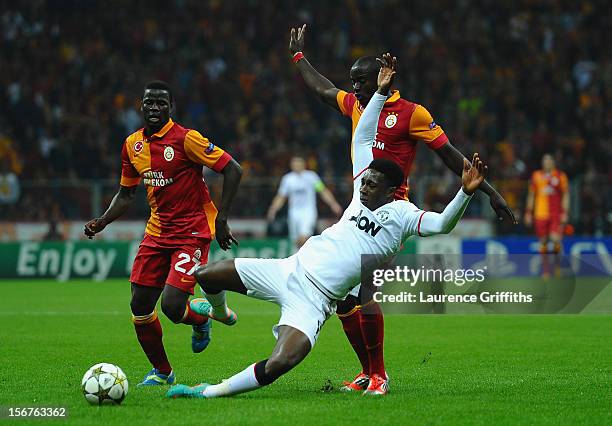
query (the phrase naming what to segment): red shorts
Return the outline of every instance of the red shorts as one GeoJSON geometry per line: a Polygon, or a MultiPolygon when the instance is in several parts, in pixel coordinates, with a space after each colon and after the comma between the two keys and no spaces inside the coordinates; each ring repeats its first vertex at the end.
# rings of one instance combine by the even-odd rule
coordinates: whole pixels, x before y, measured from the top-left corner
{"type": "Polygon", "coordinates": [[[196,282],[193,275],[198,265],[207,263],[210,245],[210,239],[194,238],[174,239],[170,241],[157,239],[148,235],[145,235],[134,261],[130,278],[132,283],[150,287],[162,288],[167,284],[193,295],[196,282]]]}
{"type": "Polygon", "coordinates": [[[552,235],[561,236],[562,234],[560,217],[559,216],[555,217],[552,217],[548,219],[534,219],[534,227],[536,235],[540,238],[545,237],[552,235]]]}

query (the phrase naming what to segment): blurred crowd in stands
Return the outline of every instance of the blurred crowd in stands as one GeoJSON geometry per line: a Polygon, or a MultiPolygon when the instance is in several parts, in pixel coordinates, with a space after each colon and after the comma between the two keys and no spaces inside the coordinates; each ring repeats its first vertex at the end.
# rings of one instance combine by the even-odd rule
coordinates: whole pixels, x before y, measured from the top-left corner
{"type": "MultiPolygon", "coordinates": [[[[526,182],[544,152],[551,152],[572,183],[574,207],[572,221],[577,233],[611,233],[612,200],[612,111],[609,100],[612,95],[611,14],[607,0],[578,1],[526,0],[511,1],[475,0],[413,2],[364,0],[270,1],[173,0],[159,1],[28,0],[16,1],[0,0],[0,187],[0,220],[16,220],[87,219],[92,213],[81,199],[91,197],[89,181],[117,182],[104,188],[102,207],[106,206],[119,184],[121,146],[126,136],[141,126],[139,102],[145,82],[163,78],[173,86],[177,122],[199,130],[238,159],[245,169],[244,182],[283,175],[293,154],[301,152],[327,182],[339,182],[350,173],[349,153],[350,123],[307,91],[288,54],[289,29],[307,23],[305,54],[312,64],[339,87],[350,91],[349,68],[358,56],[389,51],[398,57],[399,69],[396,84],[403,97],[426,106],[457,147],[467,154],[477,151],[489,162],[491,179],[520,217],[524,206],[526,182]],[[80,187],[35,191],[27,188],[58,179],[73,182],[80,187]]],[[[457,182],[435,154],[422,147],[411,180],[434,176],[416,197],[428,208],[440,208],[456,190],[457,182]]],[[[263,216],[274,193],[274,181],[259,191],[241,191],[237,216],[263,216]]],[[[340,200],[347,201],[350,185],[330,184],[340,200]]],[[[132,216],[146,214],[144,207],[133,210],[132,216]]]]}

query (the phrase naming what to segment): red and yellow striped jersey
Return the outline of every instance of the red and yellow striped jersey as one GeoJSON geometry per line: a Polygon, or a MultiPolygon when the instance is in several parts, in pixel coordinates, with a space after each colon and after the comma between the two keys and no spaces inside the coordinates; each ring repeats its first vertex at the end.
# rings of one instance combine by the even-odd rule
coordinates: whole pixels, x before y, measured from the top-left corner
{"type": "Polygon", "coordinates": [[[215,232],[215,220],[217,211],[210,197],[208,189],[203,177],[202,164],[219,173],[231,159],[231,156],[194,130],[184,128],[170,120],[159,132],[148,138],[144,136],[143,129],[138,130],[127,138],[122,148],[122,165],[121,186],[137,186],[142,178],[147,191],[147,197],[151,212],[145,232],[153,237],[170,238],[187,236],[212,239],[215,232]]]}
{"type": "MultiPolygon", "coordinates": [[[[373,158],[384,158],[394,161],[402,168],[406,182],[398,189],[395,195],[395,199],[407,199],[408,188],[407,181],[416,154],[417,142],[422,140],[430,149],[437,149],[444,145],[448,142],[448,138],[440,126],[436,124],[431,115],[423,106],[401,98],[399,91],[395,90],[385,103],[379,119],[377,135],[373,148],[373,158]]],[[[336,98],[338,106],[342,114],[351,118],[353,134],[364,109],[353,94],[340,90],[336,98]]]]}
{"type": "Polygon", "coordinates": [[[532,175],[530,182],[530,189],[534,194],[534,208],[533,217],[537,220],[547,220],[553,218],[557,218],[563,212],[562,203],[562,197],[568,190],[568,179],[565,173],[557,169],[553,169],[551,173],[547,173],[542,170],[536,170],[532,175]]]}

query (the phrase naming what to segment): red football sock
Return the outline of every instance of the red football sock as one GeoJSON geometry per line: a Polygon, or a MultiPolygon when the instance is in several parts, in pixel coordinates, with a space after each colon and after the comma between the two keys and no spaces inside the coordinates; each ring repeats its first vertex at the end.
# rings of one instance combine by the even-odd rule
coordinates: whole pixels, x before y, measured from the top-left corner
{"type": "Polygon", "coordinates": [[[190,307],[189,301],[186,306],[185,312],[181,323],[191,325],[200,325],[208,321],[208,317],[199,314],[193,311],[190,307]]]}
{"type": "Polygon", "coordinates": [[[360,326],[361,324],[361,330],[369,358],[369,375],[377,374],[384,378],[386,377],[383,349],[384,335],[384,318],[382,312],[378,303],[372,301],[362,308],[360,326]]]}
{"type": "Polygon", "coordinates": [[[361,314],[360,309],[356,308],[347,314],[337,314],[342,323],[343,329],[347,337],[359,359],[364,373],[368,374],[369,364],[369,359],[365,342],[362,335],[361,328],[361,314]]]}
{"type": "Polygon", "coordinates": [[[160,373],[168,375],[172,370],[163,346],[162,335],[163,335],[161,325],[155,311],[149,315],[139,316],[133,316],[133,321],[138,340],[142,348],[153,367],[159,370],[160,373]]]}
{"type": "Polygon", "coordinates": [[[548,251],[548,245],[545,243],[540,245],[540,252],[542,260],[542,274],[545,275],[549,275],[550,273],[550,269],[548,251]]]}

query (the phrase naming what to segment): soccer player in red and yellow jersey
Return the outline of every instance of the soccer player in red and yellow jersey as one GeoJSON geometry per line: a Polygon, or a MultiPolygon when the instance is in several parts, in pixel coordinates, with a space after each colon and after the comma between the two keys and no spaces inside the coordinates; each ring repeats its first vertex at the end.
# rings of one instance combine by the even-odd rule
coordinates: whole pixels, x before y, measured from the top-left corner
{"type": "Polygon", "coordinates": [[[194,272],[197,266],[207,262],[210,243],[215,236],[221,248],[226,251],[235,241],[227,223],[228,214],[240,181],[241,167],[230,155],[196,131],[182,127],[171,119],[174,105],[170,87],[162,81],[153,81],[145,86],[141,109],[145,126],[128,137],[122,147],[122,168],[120,188],[104,214],[86,223],[84,233],[91,238],[127,211],[132,202],[137,187],[142,179],[146,188],[151,214],[131,272],[131,308],[135,330],[141,346],[153,367],[140,385],[155,385],[172,384],[175,378],[162,342],[162,330],[155,308],[160,295],[162,312],[173,322],[187,324],[193,326],[192,347],[193,352],[202,352],[210,341],[208,317],[196,313],[190,309],[188,300],[195,286],[194,272]],[[203,178],[203,165],[225,176],[220,211],[215,208],[203,178]]]}
{"type": "MultiPolygon", "coordinates": [[[[464,157],[449,141],[445,133],[424,107],[401,97],[399,91],[394,90],[385,104],[379,119],[377,136],[373,149],[374,158],[385,158],[396,162],[404,172],[405,184],[401,186],[395,194],[398,199],[407,198],[407,181],[419,142],[423,143],[436,153],[451,170],[460,176],[462,172],[464,157]]],[[[349,391],[368,390],[368,394],[385,394],[388,387],[383,355],[384,321],[380,307],[366,295],[362,293],[357,296],[353,294],[337,305],[337,311],[345,332],[361,363],[362,370],[351,383],[347,382],[343,390],[349,391]]],[[[377,88],[377,77],[380,65],[373,56],[360,57],[349,70],[354,93],[348,93],[339,89],[312,66],[303,55],[305,26],[291,30],[289,49],[295,63],[307,86],[327,104],[352,120],[353,132],[365,107],[377,88]]],[[[490,197],[490,203],[498,217],[517,223],[504,198],[485,180],[478,188],[490,197]]]]}
{"type": "Polygon", "coordinates": [[[548,254],[552,251],[558,263],[561,249],[561,241],[564,227],[567,223],[569,204],[568,179],[565,173],[556,168],[554,159],[551,154],[545,154],[542,158],[542,169],[534,171],[531,177],[529,186],[526,210],[524,220],[527,226],[533,225],[536,234],[540,242],[540,252],[542,256],[542,274],[545,278],[549,275],[548,254]],[[552,250],[548,249],[551,241],[553,245],[552,250]]]}

